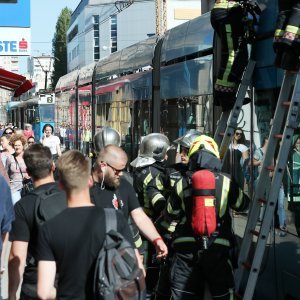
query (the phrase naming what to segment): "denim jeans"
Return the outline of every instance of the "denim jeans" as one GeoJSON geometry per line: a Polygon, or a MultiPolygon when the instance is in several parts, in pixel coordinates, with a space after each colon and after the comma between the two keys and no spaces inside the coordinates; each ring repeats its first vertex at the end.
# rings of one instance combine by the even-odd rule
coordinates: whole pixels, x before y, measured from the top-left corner
{"type": "Polygon", "coordinates": [[[286,225],[285,223],[286,219],[284,203],[285,198],[283,186],[281,185],[278,197],[278,208],[277,212],[279,219],[279,224],[280,226],[284,226],[286,225]]]}

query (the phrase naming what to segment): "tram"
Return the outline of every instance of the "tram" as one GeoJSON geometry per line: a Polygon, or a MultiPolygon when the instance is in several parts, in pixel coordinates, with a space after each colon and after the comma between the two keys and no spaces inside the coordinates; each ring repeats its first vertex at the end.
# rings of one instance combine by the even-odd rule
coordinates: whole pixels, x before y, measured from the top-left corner
{"type": "MultiPolygon", "coordinates": [[[[121,133],[122,147],[126,150],[130,161],[136,157],[141,138],[151,132],[164,133],[172,141],[181,136],[189,129],[197,129],[212,136],[221,113],[220,109],[213,106],[213,84],[215,76],[215,66],[219,63],[216,59],[218,50],[214,45],[214,33],[210,23],[210,13],[201,16],[169,30],[161,37],[155,36],[112,54],[98,62],[74,71],[60,78],[55,89],[56,99],[56,127],[68,125],[72,128],[92,127],[92,136],[100,129],[105,126],[113,127],[121,133]]],[[[299,256],[300,238],[293,222],[293,212],[289,211],[287,217],[290,224],[288,236],[284,240],[274,233],[268,246],[256,293],[257,299],[299,299],[300,274],[299,256]],[[287,246],[291,247],[286,251],[287,246]]],[[[275,70],[269,48],[264,46],[267,40],[273,37],[261,31],[261,39],[252,50],[257,62],[254,81],[254,97],[260,133],[268,132],[272,111],[271,106],[263,111],[266,101],[275,104],[282,79],[282,71],[275,70]]],[[[296,130],[294,139],[297,146],[293,151],[290,162],[290,176],[285,179],[286,194],[288,199],[299,199],[299,159],[294,158],[300,153],[300,139],[299,130],[296,130]]],[[[244,106],[237,126],[242,127],[248,140],[253,132],[259,129],[253,125],[253,111],[250,106],[244,106]]],[[[240,235],[242,238],[245,224],[234,224],[235,232],[241,231],[240,235]]],[[[75,135],[75,147],[80,150],[80,137],[77,129],[75,135]]],[[[257,138],[254,143],[259,147],[261,142],[257,138]]],[[[270,13],[271,4],[266,9],[265,14],[270,13]]],[[[173,159],[172,154],[168,157],[173,159]]]]}
{"type": "Polygon", "coordinates": [[[24,124],[28,123],[31,124],[35,135],[35,138],[38,142],[43,135],[42,130],[45,124],[50,124],[54,127],[55,115],[55,93],[43,93],[35,96],[27,100],[22,101],[18,101],[10,103],[7,107],[8,119],[18,127],[20,128],[24,128],[24,124]]]}
{"type": "MultiPolygon", "coordinates": [[[[91,126],[93,135],[99,128],[106,126],[113,127],[121,133],[122,143],[128,154],[130,159],[137,155],[139,141],[141,137],[151,132],[158,132],[165,133],[172,141],[189,129],[201,129],[206,132],[212,133],[213,129],[212,91],[213,49],[213,30],[209,22],[210,14],[206,14],[170,30],[161,38],[155,36],[114,53],[98,62],[72,72],[60,78],[55,89],[57,99],[56,116],[56,126],[60,126],[66,123],[72,127],[91,126]]],[[[77,146],[79,138],[77,133],[77,146]]]]}

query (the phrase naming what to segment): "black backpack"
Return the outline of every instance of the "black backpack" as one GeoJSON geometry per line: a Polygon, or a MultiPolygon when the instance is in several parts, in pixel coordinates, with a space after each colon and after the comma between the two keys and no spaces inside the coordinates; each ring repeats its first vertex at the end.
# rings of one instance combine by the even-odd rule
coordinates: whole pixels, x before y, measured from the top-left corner
{"type": "Polygon", "coordinates": [[[119,299],[141,300],[145,298],[145,290],[146,292],[145,279],[142,270],[139,268],[134,248],[121,234],[117,232],[117,217],[115,209],[104,209],[105,213],[106,234],[104,243],[98,255],[95,268],[94,277],[94,299],[112,300],[119,299]]]}
{"type": "Polygon", "coordinates": [[[48,220],[49,220],[67,208],[67,200],[66,193],[57,189],[58,188],[54,185],[49,188],[50,189],[38,191],[34,191],[33,194],[37,195],[34,211],[35,221],[38,226],[42,225],[48,220]]]}

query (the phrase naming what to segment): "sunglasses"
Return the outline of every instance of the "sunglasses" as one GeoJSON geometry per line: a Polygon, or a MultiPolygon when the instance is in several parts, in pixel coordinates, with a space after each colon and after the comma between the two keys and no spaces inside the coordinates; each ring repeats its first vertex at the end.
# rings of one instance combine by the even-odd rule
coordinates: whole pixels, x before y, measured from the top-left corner
{"type": "Polygon", "coordinates": [[[107,165],[113,170],[115,175],[118,176],[122,171],[123,173],[124,169],[120,170],[115,168],[106,162],[107,165]]]}
{"type": "Polygon", "coordinates": [[[5,134],[13,134],[13,131],[6,131],[5,134]]]}
{"type": "Polygon", "coordinates": [[[34,144],[33,140],[32,142],[28,142],[28,144],[34,144]]]}
{"type": "Polygon", "coordinates": [[[243,134],[240,132],[236,132],[235,135],[240,136],[243,134]]]}

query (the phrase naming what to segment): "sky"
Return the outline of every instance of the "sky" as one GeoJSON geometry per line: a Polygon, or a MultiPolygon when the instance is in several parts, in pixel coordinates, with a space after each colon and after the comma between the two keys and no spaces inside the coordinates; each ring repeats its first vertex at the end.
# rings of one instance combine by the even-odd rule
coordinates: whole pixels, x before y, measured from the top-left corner
{"type": "MultiPolygon", "coordinates": [[[[43,54],[50,55],[52,54],[52,40],[54,36],[56,24],[58,18],[63,8],[67,7],[74,11],[80,2],[80,0],[30,0],[31,12],[31,56],[39,56],[43,54]]],[[[20,73],[23,74],[27,72],[27,57],[20,57],[20,73]]]]}

